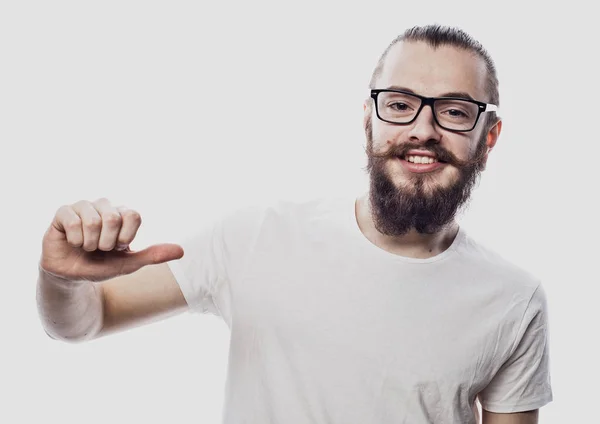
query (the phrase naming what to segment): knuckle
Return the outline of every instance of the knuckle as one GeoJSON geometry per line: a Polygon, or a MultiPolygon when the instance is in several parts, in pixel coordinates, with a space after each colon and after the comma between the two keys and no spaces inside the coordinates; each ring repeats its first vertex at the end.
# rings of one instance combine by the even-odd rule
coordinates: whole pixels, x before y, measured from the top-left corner
{"type": "Polygon", "coordinates": [[[64,213],[70,209],[72,207],[69,205],[62,205],[57,209],[56,214],[57,215],[59,215],[64,213]]]}
{"type": "Polygon", "coordinates": [[[85,228],[94,231],[100,230],[102,226],[102,220],[99,218],[91,218],[85,223],[84,224],[85,228]]]}
{"type": "Polygon", "coordinates": [[[133,210],[129,210],[125,212],[125,214],[129,220],[133,221],[134,223],[138,223],[138,224],[142,222],[141,216],[137,211],[133,210]]]}
{"type": "Polygon", "coordinates": [[[83,242],[81,238],[79,237],[75,237],[67,235],[67,240],[68,244],[74,247],[81,247],[83,244],[83,242]]]}
{"type": "Polygon", "coordinates": [[[64,223],[64,227],[68,230],[77,230],[81,228],[81,219],[79,218],[73,218],[69,220],[70,221],[64,223]]]}
{"type": "Polygon", "coordinates": [[[85,205],[90,203],[89,201],[85,200],[80,200],[70,205],[73,207],[81,207],[85,205]]]}
{"type": "Polygon", "coordinates": [[[119,214],[115,212],[111,212],[104,214],[102,217],[103,222],[111,226],[116,226],[120,225],[122,219],[120,214],[119,214]]]}

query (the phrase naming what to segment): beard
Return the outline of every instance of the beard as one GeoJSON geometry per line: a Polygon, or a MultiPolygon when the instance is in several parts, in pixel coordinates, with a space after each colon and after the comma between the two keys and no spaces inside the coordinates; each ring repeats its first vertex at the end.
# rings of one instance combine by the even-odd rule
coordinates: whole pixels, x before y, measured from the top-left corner
{"type": "Polygon", "coordinates": [[[374,153],[373,148],[372,123],[369,117],[366,128],[368,164],[366,170],[370,177],[370,185],[369,198],[372,217],[375,227],[380,233],[391,236],[401,236],[413,230],[420,234],[433,234],[445,228],[453,221],[460,210],[468,204],[472,190],[485,166],[486,147],[484,135],[478,142],[476,150],[468,160],[461,160],[447,150],[441,147],[436,140],[429,140],[425,143],[406,143],[394,147],[383,153],[374,153]],[[446,166],[454,166],[458,171],[458,178],[448,186],[443,186],[429,173],[410,175],[400,188],[396,186],[386,171],[385,167],[389,160],[398,160],[398,156],[403,158],[410,149],[426,149],[436,154],[438,161],[446,162],[446,166]]]}

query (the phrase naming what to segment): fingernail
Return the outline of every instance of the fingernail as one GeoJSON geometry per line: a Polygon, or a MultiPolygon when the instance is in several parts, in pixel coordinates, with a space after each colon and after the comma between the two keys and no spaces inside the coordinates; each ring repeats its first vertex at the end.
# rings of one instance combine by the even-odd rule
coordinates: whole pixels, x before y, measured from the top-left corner
{"type": "Polygon", "coordinates": [[[118,244],[116,248],[117,251],[122,251],[127,249],[128,248],[128,244],[118,244]]]}

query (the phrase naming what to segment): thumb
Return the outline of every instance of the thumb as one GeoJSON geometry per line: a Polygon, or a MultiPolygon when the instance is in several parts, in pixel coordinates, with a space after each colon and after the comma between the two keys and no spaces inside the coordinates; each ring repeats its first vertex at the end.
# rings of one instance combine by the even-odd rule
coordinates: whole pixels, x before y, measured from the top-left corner
{"type": "Polygon", "coordinates": [[[134,252],[126,252],[128,265],[127,268],[132,268],[128,272],[133,272],[142,267],[147,265],[158,264],[178,259],[184,256],[184,250],[180,245],[169,243],[163,243],[150,246],[142,250],[134,252]]]}

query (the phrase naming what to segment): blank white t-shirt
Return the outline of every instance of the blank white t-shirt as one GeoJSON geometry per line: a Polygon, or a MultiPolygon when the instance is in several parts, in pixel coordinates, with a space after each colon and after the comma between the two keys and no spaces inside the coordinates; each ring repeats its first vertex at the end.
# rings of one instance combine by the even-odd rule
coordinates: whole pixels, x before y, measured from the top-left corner
{"type": "Polygon", "coordinates": [[[185,257],[168,263],[192,311],[221,316],[231,330],[230,350],[223,417],[225,424],[291,424],[440,423],[475,424],[473,405],[477,396],[485,410],[504,413],[536,409],[553,400],[549,372],[547,309],[544,290],[537,279],[471,239],[462,228],[447,251],[425,260],[394,255],[372,244],[360,231],[355,217],[355,199],[339,197],[302,202],[279,201],[267,206],[239,209],[194,233],[182,241],[185,257]]]}

